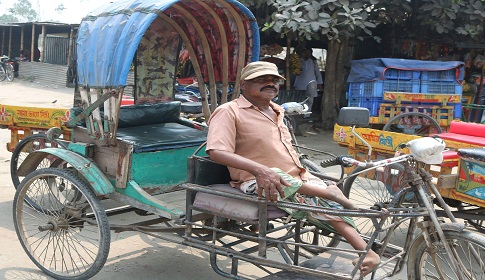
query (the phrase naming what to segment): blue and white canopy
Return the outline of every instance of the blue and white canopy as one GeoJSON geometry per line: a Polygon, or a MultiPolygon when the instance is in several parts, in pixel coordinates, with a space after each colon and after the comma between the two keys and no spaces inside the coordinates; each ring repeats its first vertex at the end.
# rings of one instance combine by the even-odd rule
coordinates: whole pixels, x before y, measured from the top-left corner
{"type": "Polygon", "coordinates": [[[172,75],[175,73],[166,73],[166,65],[176,66],[181,45],[190,51],[192,63],[196,59],[204,81],[235,81],[239,70],[248,62],[257,60],[259,56],[259,32],[255,18],[247,8],[237,1],[229,0],[126,0],[115,2],[95,10],[82,20],[78,33],[77,48],[78,81],[80,86],[95,88],[117,88],[126,86],[127,76],[134,61],[144,64],[140,71],[144,71],[145,77],[153,76],[153,69],[157,69],[158,75],[172,75]]]}

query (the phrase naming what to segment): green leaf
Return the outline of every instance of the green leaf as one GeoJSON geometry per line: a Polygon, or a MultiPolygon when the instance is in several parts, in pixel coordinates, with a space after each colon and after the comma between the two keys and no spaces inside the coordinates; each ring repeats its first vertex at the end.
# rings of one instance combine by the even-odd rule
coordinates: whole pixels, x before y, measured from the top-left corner
{"type": "Polygon", "coordinates": [[[311,22],[310,24],[312,31],[318,31],[320,27],[320,24],[317,22],[311,22]]]}
{"type": "Polygon", "coordinates": [[[344,7],[348,7],[350,4],[348,0],[338,0],[339,3],[344,7]]]}
{"type": "Polygon", "coordinates": [[[312,20],[317,20],[318,18],[318,14],[316,10],[313,10],[309,11],[307,15],[308,15],[308,17],[312,20]]]}
{"type": "Polygon", "coordinates": [[[363,22],[364,26],[371,28],[375,28],[376,26],[374,23],[366,21],[363,22]]]}
{"type": "Polygon", "coordinates": [[[441,14],[441,10],[435,9],[433,9],[431,13],[432,16],[437,16],[441,14]]]}
{"type": "Polygon", "coordinates": [[[445,31],[443,27],[444,26],[438,25],[436,28],[437,32],[440,34],[444,33],[445,31]]]}
{"type": "Polygon", "coordinates": [[[275,14],[275,18],[279,20],[285,20],[289,19],[289,16],[282,14],[275,14]]]}
{"type": "Polygon", "coordinates": [[[409,13],[413,11],[412,10],[411,6],[410,6],[406,3],[402,3],[401,6],[402,7],[404,11],[409,13]]]}
{"type": "Polygon", "coordinates": [[[319,1],[313,1],[312,0],[311,5],[315,11],[319,11],[321,9],[322,5],[319,1]]]}
{"type": "Polygon", "coordinates": [[[304,12],[299,11],[301,12],[297,12],[295,13],[290,17],[293,19],[297,18],[301,18],[303,13],[304,12]]]}

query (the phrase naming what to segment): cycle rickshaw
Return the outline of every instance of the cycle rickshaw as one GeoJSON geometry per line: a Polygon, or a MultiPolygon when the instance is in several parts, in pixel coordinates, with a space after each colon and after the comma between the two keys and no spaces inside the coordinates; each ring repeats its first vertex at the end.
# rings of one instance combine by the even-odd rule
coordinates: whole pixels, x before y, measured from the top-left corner
{"type": "MultiPolygon", "coordinates": [[[[69,141],[56,138],[63,131],[57,127],[50,129],[46,137],[59,146],[36,150],[29,154],[17,169],[18,176],[25,176],[18,186],[14,201],[14,222],[18,237],[26,253],[37,266],[48,275],[57,279],[89,279],[100,271],[106,261],[110,245],[110,230],[139,232],[209,252],[211,265],[216,273],[232,279],[248,278],[238,273],[240,262],[249,263],[271,277],[283,276],[287,273],[336,279],[352,279],[358,277],[360,265],[371,247],[382,256],[383,262],[371,277],[382,278],[400,271],[406,261],[411,262],[410,275],[427,278],[429,274],[456,275],[462,279],[484,276],[485,241],[483,237],[466,231],[463,226],[439,222],[429,201],[424,182],[416,177],[401,193],[413,192],[418,201],[397,200],[385,209],[337,210],[285,202],[271,203],[229,188],[227,168],[210,161],[204,154],[202,149],[206,134],[202,125],[180,118],[180,103],[171,101],[176,70],[178,53],[183,45],[190,53],[198,81],[207,82],[210,95],[216,94],[216,83],[223,83],[223,96],[227,94],[227,83],[234,83],[234,94],[239,92],[238,73],[247,62],[258,60],[259,34],[254,16],[240,2],[215,0],[151,1],[134,0],[115,2],[94,12],[81,22],[77,44],[80,97],[75,103],[79,108],[71,110],[70,120],[65,125],[73,130],[69,141]],[[336,245],[345,243],[336,233],[310,223],[305,217],[290,216],[280,208],[365,218],[372,221],[376,232],[367,237],[367,250],[358,251],[336,245]],[[379,233],[389,232],[404,221],[412,221],[421,226],[423,234],[414,239],[410,235],[405,246],[398,248],[389,238],[377,239],[379,233]],[[131,64],[135,64],[135,105],[120,107],[127,76],[131,64]],[[111,225],[107,217],[131,210],[150,219],[127,225],[111,225]],[[166,194],[182,194],[186,202],[177,207],[165,200],[166,194]],[[113,200],[127,206],[108,210],[105,203],[113,200]],[[230,265],[221,267],[220,258],[230,259],[230,265]],[[47,167],[38,168],[45,160],[49,163],[47,167]],[[390,219],[392,226],[382,227],[390,219]],[[351,260],[356,258],[358,263],[352,265],[351,260]],[[449,274],[449,267],[457,272],[449,274]]],[[[350,116],[342,114],[343,124],[364,125],[370,117],[350,112],[350,116]]],[[[364,164],[345,157],[335,159],[329,164],[364,164]]],[[[212,96],[210,105],[204,101],[204,113],[209,114],[216,105],[216,97],[212,96]]],[[[408,162],[412,171],[413,157],[407,154],[395,160],[408,162]]],[[[203,100],[208,100],[204,85],[200,89],[203,100]]],[[[314,173],[322,178],[333,179],[314,173]]]]}

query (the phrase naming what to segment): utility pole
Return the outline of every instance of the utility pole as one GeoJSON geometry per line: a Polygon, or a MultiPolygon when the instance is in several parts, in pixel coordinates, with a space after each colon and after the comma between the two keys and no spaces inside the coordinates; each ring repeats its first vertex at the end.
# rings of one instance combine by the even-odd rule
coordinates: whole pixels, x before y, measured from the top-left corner
{"type": "Polygon", "coordinates": [[[37,9],[36,7],[37,13],[37,19],[35,20],[40,21],[41,21],[41,15],[40,4],[39,0],[37,0],[37,9]]]}

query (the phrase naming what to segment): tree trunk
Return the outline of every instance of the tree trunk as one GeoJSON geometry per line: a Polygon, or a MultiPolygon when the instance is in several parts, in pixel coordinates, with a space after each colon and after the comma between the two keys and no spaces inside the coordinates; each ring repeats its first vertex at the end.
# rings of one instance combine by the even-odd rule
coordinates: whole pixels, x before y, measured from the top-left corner
{"type": "Polygon", "coordinates": [[[326,63],[324,92],[321,105],[321,112],[323,124],[322,128],[325,130],[332,130],[337,118],[340,107],[341,107],[340,100],[341,95],[345,93],[344,88],[345,78],[347,71],[345,71],[345,66],[350,59],[349,42],[347,38],[341,38],[340,41],[334,40],[330,40],[328,44],[326,63]]]}

